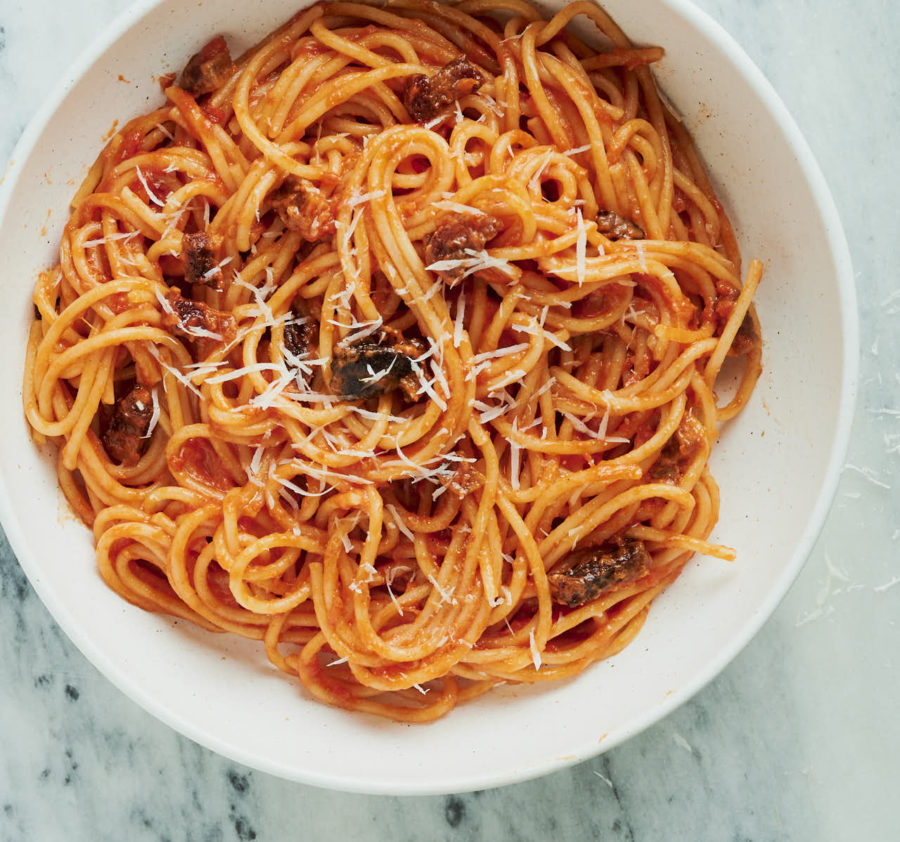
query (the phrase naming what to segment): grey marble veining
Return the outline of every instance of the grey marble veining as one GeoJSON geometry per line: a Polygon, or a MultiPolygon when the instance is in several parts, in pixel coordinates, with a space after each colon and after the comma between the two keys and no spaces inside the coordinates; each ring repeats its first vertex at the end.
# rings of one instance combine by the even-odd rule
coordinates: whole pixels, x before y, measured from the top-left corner
{"type": "MultiPolygon", "coordinates": [[[[893,792],[900,778],[900,723],[895,710],[900,693],[900,585],[900,489],[900,340],[899,215],[900,174],[895,155],[900,126],[900,59],[893,40],[900,29],[900,6],[885,0],[697,0],[732,33],[772,81],[808,137],[834,193],[851,244],[859,291],[862,326],[862,383],[848,462],[829,521],[803,573],[777,612],[746,650],[708,687],[666,720],[600,758],[537,781],[470,795],[403,799],[339,794],[293,784],[237,766],[182,738],[127,700],[74,649],[38,601],[4,541],[0,545],[0,842],[295,839],[404,840],[723,840],[727,842],[892,840],[900,838],[900,819],[893,792]]],[[[127,0],[0,0],[0,165],[52,84],[81,48],[127,0]]]]}

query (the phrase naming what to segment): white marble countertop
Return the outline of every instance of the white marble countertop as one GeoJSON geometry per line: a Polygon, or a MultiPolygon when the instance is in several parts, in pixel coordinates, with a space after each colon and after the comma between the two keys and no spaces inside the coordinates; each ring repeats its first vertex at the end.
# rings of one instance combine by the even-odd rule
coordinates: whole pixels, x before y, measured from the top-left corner
{"type": "MultiPolygon", "coordinates": [[[[900,779],[900,628],[900,564],[900,330],[899,168],[895,156],[900,127],[900,56],[894,40],[900,29],[900,5],[881,0],[695,0],[734,35],[779,91],[812,145],[838,203],[851,247],[859,292],[862,329],[860,397],[848,461],[827,526],[797,584],[754,641],[715,681],[672,716],[615,750],[570,770],[524,784],[471,795],[404,799],[345,795],[293,784],[237,766],[182,738],[138,708],[103,678],[66,639],[31,589],[4,540],[0,549],[0,842],[71,840],[237,840],[303,838],[422,840],[753,840],[890,840],[900,838],[900,816],[893,792],[900,779]]],[[[5,162],[28,119],[78,52],[128,0],[0,0],[0,165],[5,162]]]]}

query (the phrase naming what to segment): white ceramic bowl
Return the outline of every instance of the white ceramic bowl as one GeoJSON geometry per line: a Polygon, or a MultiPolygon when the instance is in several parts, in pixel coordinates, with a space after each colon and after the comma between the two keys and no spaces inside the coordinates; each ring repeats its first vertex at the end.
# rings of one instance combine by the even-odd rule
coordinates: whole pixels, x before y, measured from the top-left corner
{"type": "Polygon", "coordinates": [[[857,331],[852,271],[837,212],[807,145],[768,82],[727,34],[685,0],[607,0],[605,6],[633,40],[666,47],[657,78],[693,133],[737,229],[744,256],[762,256],[768,269],[758,298],[765,336],[765,372],[747,410],[724,431],[712,464],[722,492],[721,518],[714,537],[740,550],[736,564],[697,559],[655,605],[639,638],[620,655],[571,681],[534,689],[505,688],[455,710],[436,724],[409,727],[321,706],[269,666],[257,643],[209,633],[133,608],[107,589],[97,575],[90,534],[64,510],[52,465],[39,456],[29,437],[21,409],[21,377],[32,286],[40,269],[53,264],[69,201],[114,120],[136,116],[162,100],[154,76],[179,68],[200,42],[221,31],[240,51],[296,11],[303,1],[147,0],[137,3],[87,52],[23,135],[2,188],[0,240],[7,303],[0,313],[0,424],[0,516],[12,546],[40,597],[75,644],[121,690],[164,722],[200,743],[237,761],[291,779],[338,789],[400,794],[442,793],[490,787],[548,773],[613,747],[672,711],[718,673],[762,625],[795,578],[823,522],[846,447],[855,394],[857,331]]]}

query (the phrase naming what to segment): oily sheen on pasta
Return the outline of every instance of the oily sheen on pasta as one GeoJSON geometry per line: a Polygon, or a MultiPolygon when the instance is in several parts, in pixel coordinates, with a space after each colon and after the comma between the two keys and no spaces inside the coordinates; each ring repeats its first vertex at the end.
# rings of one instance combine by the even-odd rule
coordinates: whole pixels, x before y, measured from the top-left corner
{"type": "Polygon", "coordinates": [[[139,607],[260,641],[269,659],[324,703],[401,720],[429,721],[498,684],[565,679],[622,649],[638,633],[652,602],[696,552],[731,560],[734,551],[707,542],[718,516],[718,491],[707,464],[719,427],[746,404],[760,371],[761,334],[752,302],[762,265],[753,260],[742,284],[737,241],[685,130],[661,100],[649,68],[663,49],[634,46],[599,6],[573,2],[548,21],[522,0],[469,0],[450,6],[424,0],[391,0],[387,4],[325,3],[306,8],[242,57],[232,58],[226,37],[216,36],[164,84],[164,105],[120,128],[100,155],[74,200],[56,265],[37,282],[24,385],[25,412],[37,442],[57,445],[59,483],[73,509],[94,531],[100,573],[111,588],[139,607]],[[714,392],[725,358],[739,385],[727,401],[714,392]]]}

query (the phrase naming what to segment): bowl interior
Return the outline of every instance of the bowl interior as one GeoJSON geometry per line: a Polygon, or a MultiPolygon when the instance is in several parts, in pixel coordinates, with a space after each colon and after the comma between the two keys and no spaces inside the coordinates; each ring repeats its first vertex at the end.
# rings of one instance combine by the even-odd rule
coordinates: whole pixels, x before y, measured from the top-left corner
{"type": "Polygon", "coordinates": [[[112,126],[163,101],[155,77],[175,69],[212,34],[225,33],[236,50],[248,47],[298,9],[298,0],[269,0],[264,4],[211,0],[196,5],[164,0],[137,5],[81,64],[80,77],[66,88],[45,124],[29,128],[3,187],[9,205],[0,232],[9,305],[0,311],[0,392],[8,397],[0,406],[0,513],[16,553],[42,599],[74,642],[111,680],[146,709],[197,741],[246,764],[290,778],[341,789],[391,793],[447,792],[488,787],[551,771],[614,745],[664,715],[717,673],[767,617],[797,572],[824,517],[847,432],[855,372],[855,309],[848,261],[837,217],[809,151],[761,75],[715,25],[681,0],[607,0],[605,7],[634,40],[667,48],[657,78],[691,131],[738,232],[744,258],[763,257],[767,270],[758,299],[765,337],[764,373],[747,411],[724,429],[712,462],[723,500],[715,539],[739,549],[736,564],[698,558],[656,603],[639,638],[621,654],[572,681],[535,689],[502,688],[427,726],[405,726],[322,707],[270,667],[257,644],[203,632],[184,623],[144,613],[107,590],[96,571],[90,534],[66,511],[51,462],[32,445],[21,414],[21,381],[32,286],[40,270],[53,264],[69,201],[112,126]]]}

